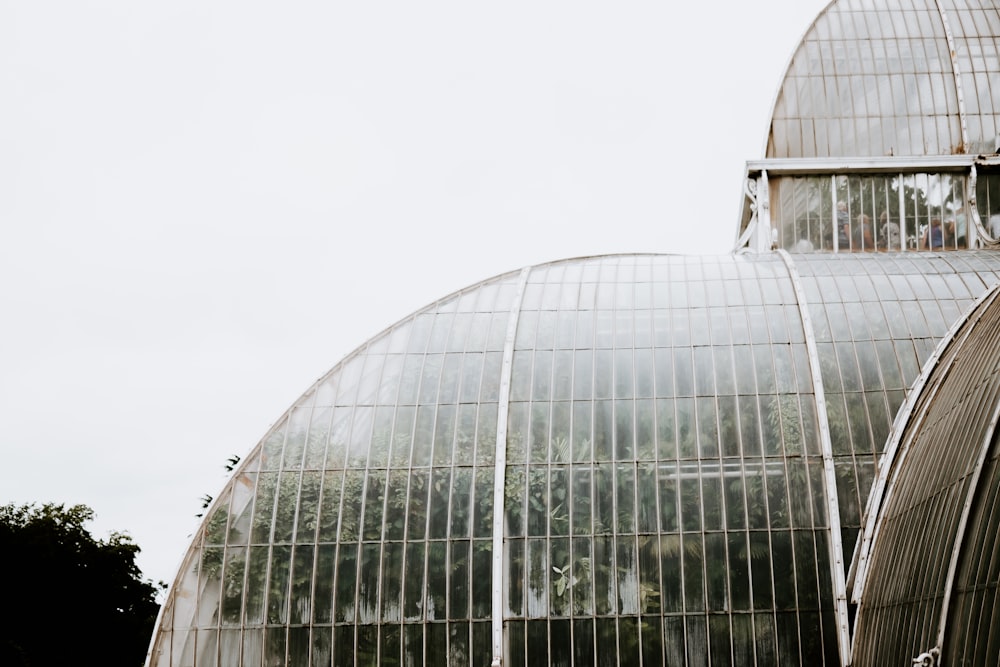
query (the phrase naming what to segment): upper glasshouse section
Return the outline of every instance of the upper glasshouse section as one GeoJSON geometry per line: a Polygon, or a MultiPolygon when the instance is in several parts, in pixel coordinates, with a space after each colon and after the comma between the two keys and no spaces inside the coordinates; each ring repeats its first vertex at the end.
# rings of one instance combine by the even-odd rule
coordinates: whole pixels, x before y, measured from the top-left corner
{"type": "Polygon", "coordinates": [[[983,0],[844,0],[830,4],[810,27],[791,61],[775,101],[764,159],[748,163],[748,177],[737,249],[764,251],[780,248],[793,252],[906,252],[954,250],[995,245],[1000,239],[1000,45],[1000,7],[983,0]]]}
{"type": "Polygon", "coordinates": [[[792,59],[776,100],[767,147],[768,158],[876,157],[881,156],[934,156],[996,153],[1000,121],[1000,45],[995,36],[1000,33],[1000,13],[994,3],[987,0],[852,0],[832,3],[810,27],[792,59]]]}

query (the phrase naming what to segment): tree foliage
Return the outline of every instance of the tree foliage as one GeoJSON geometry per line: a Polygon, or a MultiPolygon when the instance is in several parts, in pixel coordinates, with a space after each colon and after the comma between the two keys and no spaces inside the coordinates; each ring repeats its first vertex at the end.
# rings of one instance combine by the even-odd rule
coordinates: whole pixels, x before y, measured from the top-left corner
{"type": "Polygon", "coordinates": [[[6,505],[0,506],[0,551],[3,555],[4,575],[0,590],[4,604],[0,605],[0,665],[15,667],[41,667],[77,664],[91,658],[103,665],[135,667],[143,663],[159,607],[157,594],[165,585],[143,580],[134,559],[140,550],[125,533],[112,533],[107,540],[94,539],[84,524],[94,518],[94,511],[85,505],[6,505]]]}

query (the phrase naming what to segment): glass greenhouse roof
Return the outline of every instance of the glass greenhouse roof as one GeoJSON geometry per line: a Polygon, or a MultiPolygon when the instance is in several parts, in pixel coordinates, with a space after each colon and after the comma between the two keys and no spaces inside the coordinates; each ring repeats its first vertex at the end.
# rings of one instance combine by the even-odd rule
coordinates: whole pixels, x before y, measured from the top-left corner
{"type": "Polygon", "coordinates": [[[445,299],[389,328],[335,368],[300,399],[247,459],[210,512],[167,603],[152,665],[211,664],[227,655],[242,654],[243,664],[377,662],[384,664],[488,664],[493,657],[494,622],[502,623],[504,665],[532,664],[536,657],[587,664],[671,663],[707,653],[712,664],[837,664],[846,607],[845,574],[879,455],[907,388],[952,321],[1000,274],[1000,254],[973,251],[913,258],[854,255],[686,257],[645,255],[563,261],[497,277],[445,299]]]}

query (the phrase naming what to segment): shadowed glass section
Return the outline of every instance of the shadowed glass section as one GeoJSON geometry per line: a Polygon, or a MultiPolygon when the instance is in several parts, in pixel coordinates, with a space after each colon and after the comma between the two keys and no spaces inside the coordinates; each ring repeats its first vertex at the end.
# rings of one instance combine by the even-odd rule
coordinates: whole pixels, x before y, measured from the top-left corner
{"type": "Polygon", "coordinates": [[[1000,10],[994,4],[972,0],[945,0],[941,1],[954,42],[965,108],[968,146],[963,145],[956,80],[944,24],[936,0],[857,0],[833,3],[815,20],[793,57],[776,100],[767,147],[767,157],[922,156],[996,152],[996,139],[1000,130],[1000,47],[995,37],[1000,31],[1000,10]]]}
{"type": "Polygon", "coordinates": [[[869,570],[859,606],[855,656],[857,665],[882,665],[903,657],[914,657],[938,645],[939,622],[945,604],[949,604],[941,664],[994,664],[999,650],[993,638],[999,630],[992,603],[998,586],[989,574],[996,549],[997,515],[993,512],[996,504],[996,419],[1000,405],[1000,306],[995,289],[957,333],[935,366],[918,400],[902,424],[901,451],[896,460],[905,463],[893,470],[878,519],[878,532],[869,563],[869,570]],[[958,555],[955,595],[949,600],[946,594],[951,561],[958,555]],[[970,521],[965,529],[963,509],[971,500],[970,521]],[[979,465],[985,456],[982,476],[979,465]]]}

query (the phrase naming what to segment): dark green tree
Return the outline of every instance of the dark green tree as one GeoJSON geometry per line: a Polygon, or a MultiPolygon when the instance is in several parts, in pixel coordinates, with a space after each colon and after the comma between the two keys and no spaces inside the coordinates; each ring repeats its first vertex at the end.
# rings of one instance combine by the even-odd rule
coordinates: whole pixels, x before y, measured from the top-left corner
{"type": "Polygon", "coordinates": [[[94,511],[85,505],[0,505],[0,551],[4,565],[0,588],[0,665],[7,667],[42,667],[77,664],[91,660],[106,666],[138,667],[143,664],[159,606],[158,594],[165,584],[143,580],[135,559],[140,550],[125,533],[112,533],[107,540],[94,539],[84,524],[94,518],[94,511]]]}

